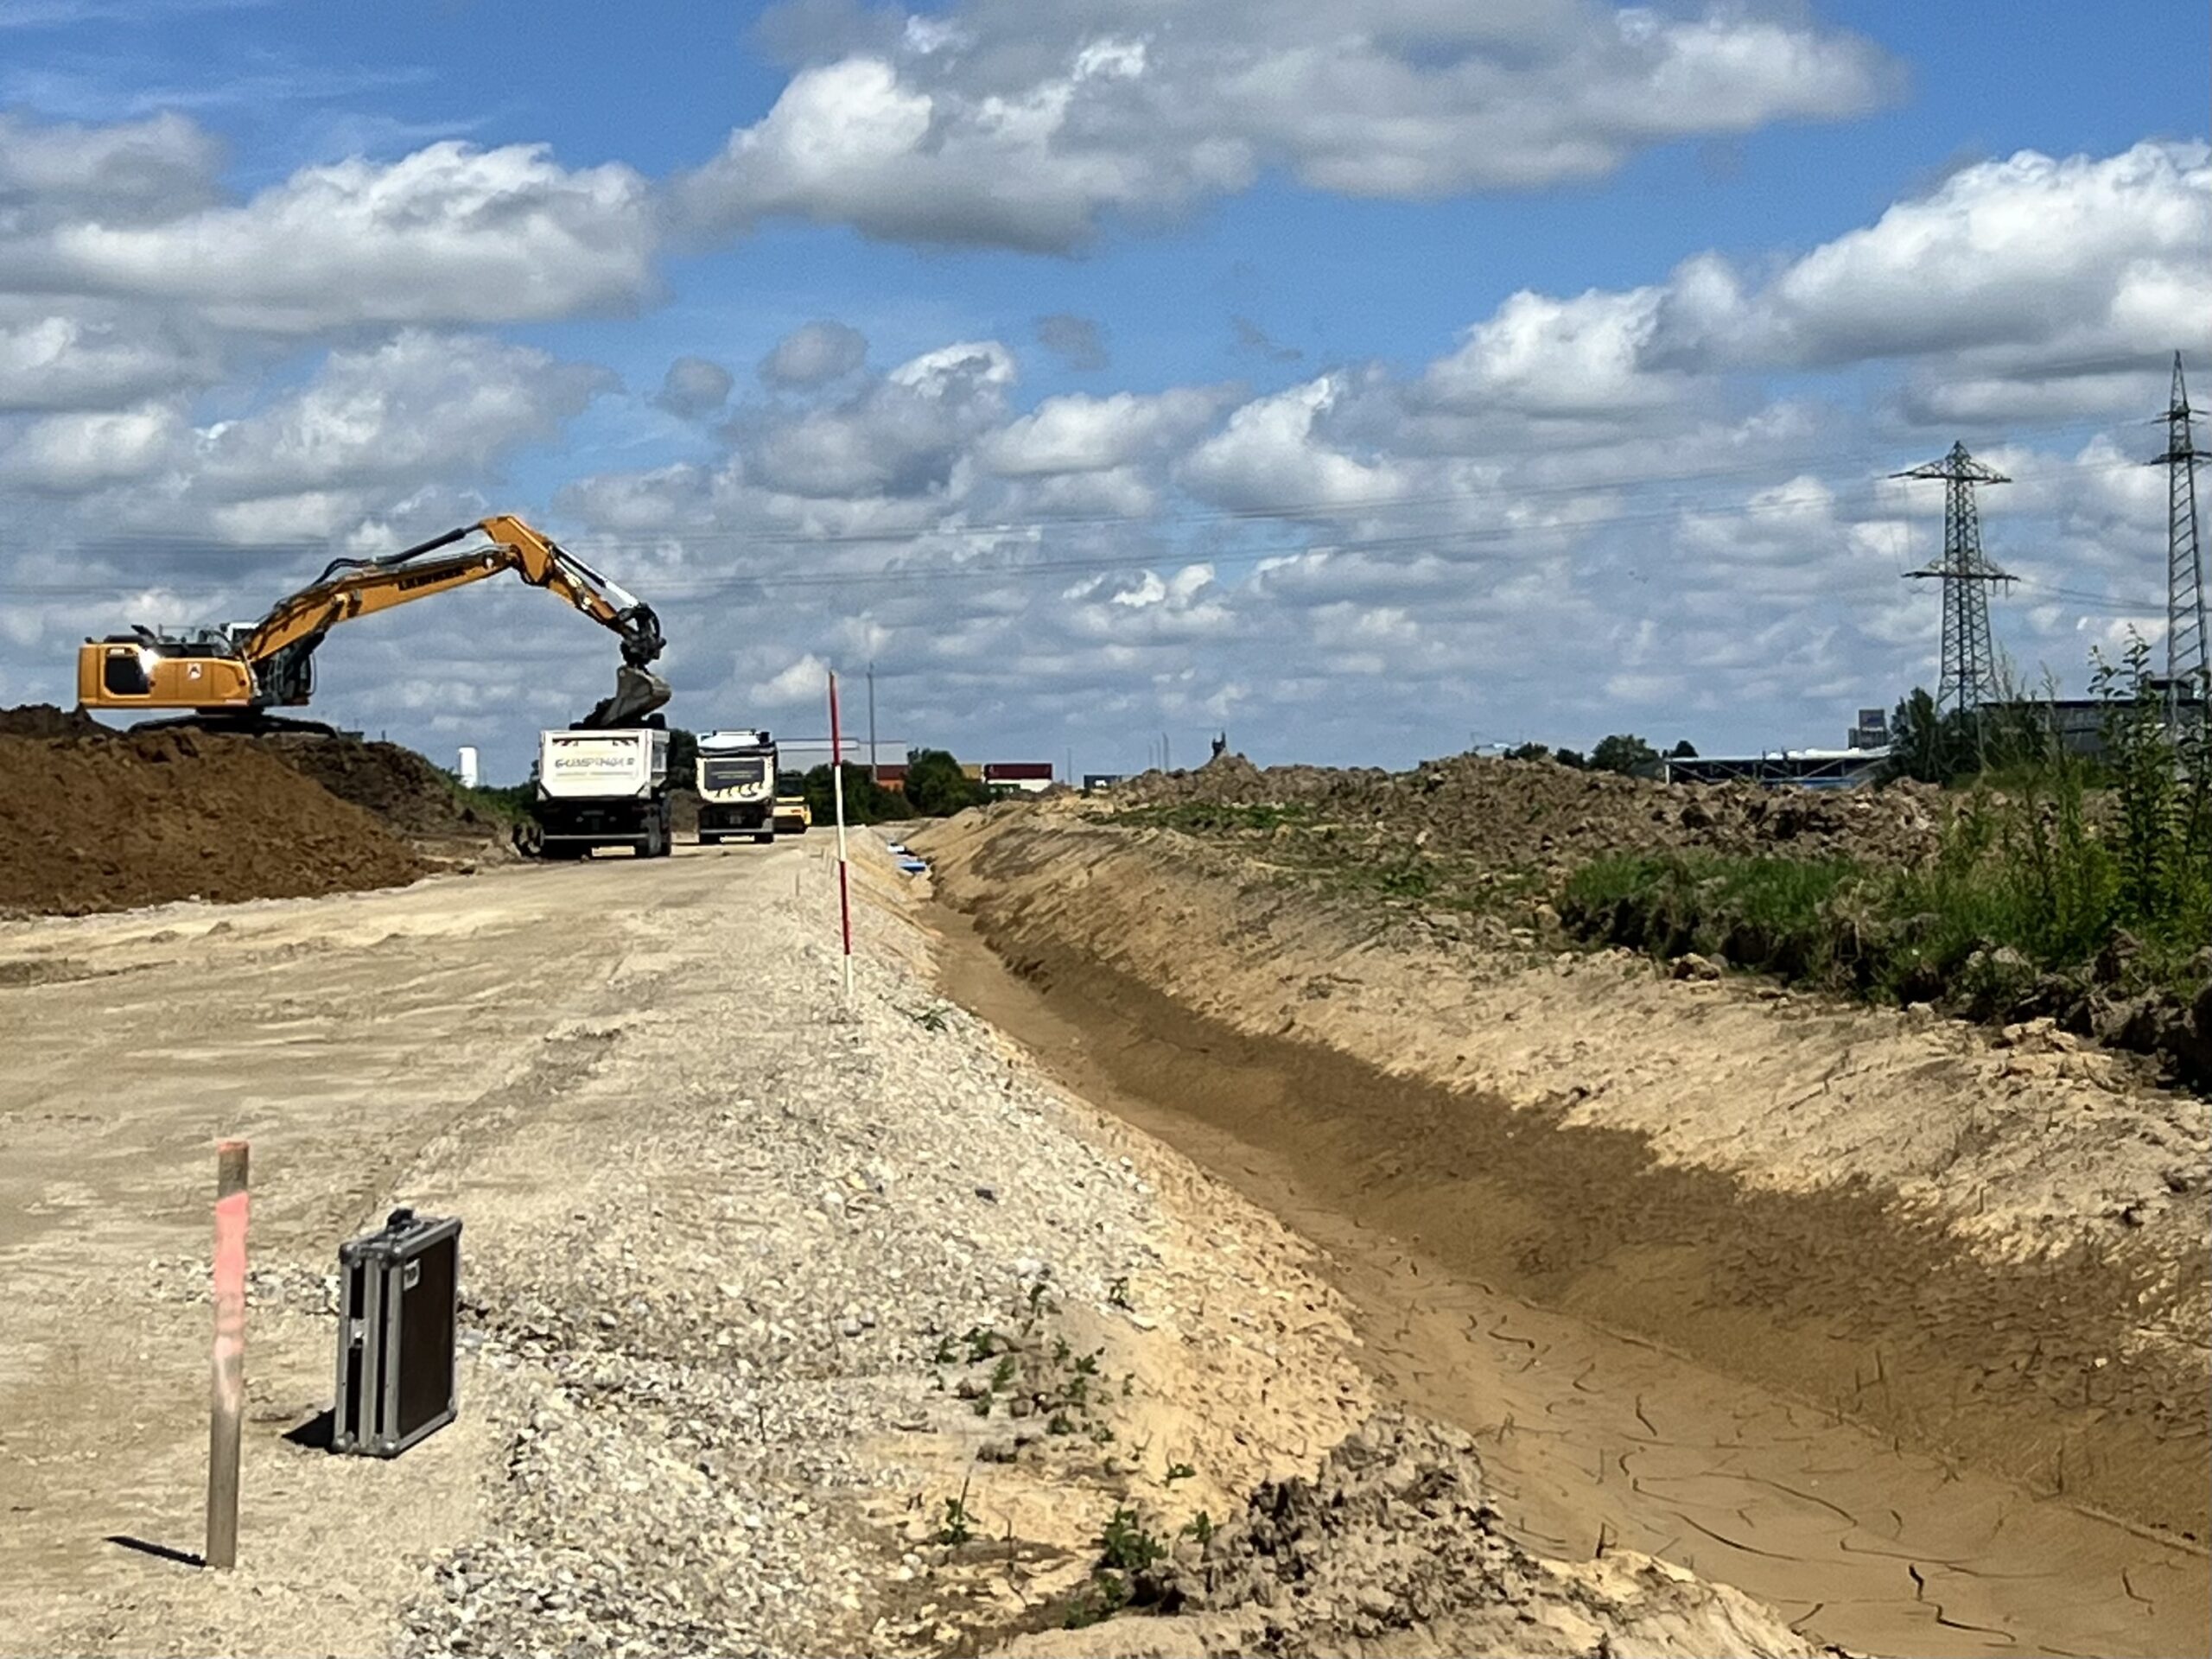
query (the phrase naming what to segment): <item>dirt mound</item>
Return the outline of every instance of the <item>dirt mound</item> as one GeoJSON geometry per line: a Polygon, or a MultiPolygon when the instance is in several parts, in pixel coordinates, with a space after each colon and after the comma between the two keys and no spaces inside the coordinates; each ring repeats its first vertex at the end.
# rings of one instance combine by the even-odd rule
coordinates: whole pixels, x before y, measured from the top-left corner
{"type": "Polygon", "coordinates": [[[1160,1614],[1027,1638],[1010,1649],[1024,1654],[1516,1655],[1805,1656],[1819,1652],[1752,1599],[1644,1555],[1625,1553],[1574,1565],[1541,1559],[1503,1535],[1471,1440],[1457,1431],[1394,1411],[1379,1414],[1332,1451],[1317,1477],[1261,1484],[1243,1515],[1202,1547],[1187,1546],[1109,1588],[1160,1614]]]}
{"type": "Polygon", "coordinates": [[[371,812],[404,836],[426,841],[505,841],[505,827],[469,804],[458,794],[453,779],[421,754],[397,744],[302,733],[285,733],[251,739],[272,756],[340,798],[371,812]]]}
{"type": "Polygon", "coordinates": [[[1279,808],[1294,818],[1371,830],[1380,837],[1475,855],[1493,867],[1568,867],[1611,854],[1694,849],[1736,854],[1786,851],[1797,857],[1848,857],[1884,863],[1915,862],[1934,853],[1947,815],[1940,792],[1915,785],[1827,793],[1740,785],[1669,785],[1611,773],[1580,771],[1548,760],[1517,760],[1470,754],[1432,761],[1404,772],[1293,766],[1260,769],[1241,756],[1225,755],[1193,772],[1145,774],[1114,791],[1113,806],[1279,808]]]}
{"type": "Polygon", "coordinates": [[[41,738],[96,737],[108,734],[108,730],[82,708],[64,710],[52,704],[36,703],[0,709],[0,736],[41,738]]]}
{"type": "Polygon", "coordinates": [[[0,795],[0,908],[67,915],[195,898],[218,902],[308,895],[404,884],[425,873],[426,866],[375,818],[326,791],[247,740],[180,730],[60,740],[0,736],[0,764],[10,785],[0,795]]]}

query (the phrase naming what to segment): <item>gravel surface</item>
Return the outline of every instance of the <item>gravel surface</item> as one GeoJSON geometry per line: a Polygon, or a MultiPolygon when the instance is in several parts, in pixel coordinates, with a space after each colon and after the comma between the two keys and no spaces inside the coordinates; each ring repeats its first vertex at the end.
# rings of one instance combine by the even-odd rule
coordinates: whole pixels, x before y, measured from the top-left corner
{"type": "Polygon", "coordinates": [[[819,867],[801,894],[767,903],[741,932],[678,933],[628,988],[635,1013],[580,1033],[606,1052],[567,1116],[603,1123],[606,1098],[633,1101],[617,1143],[570,1137],[563,1123],[488,1159],[465,1156],[447,1179],[480,1187],[512,1159],[573,1164],[575,1201],[534,1226],[487,1225],[470,1245],[465,1298],[480,1342],[467,1385],[507,1439],[495,1529],[434,1563],[429,1588],[404,1615],[408,1653],[823,1652],[880,1646],[886,1590],[912,1580],[898,1535],[864,1522],[863,1507],[913,1478],[874,1448],[969,1409],[938,1387],[940,1338],[1005,1319],[1039,1284],[1045,1302],[1108,1306],[1109,1290],[1157,1260],[1143,1242],[1159,1225],[1147,1186],[1122,1160],[1077,1136],[1054,1098],[1008,1063],[990,1035],[886,959],[862,957],[851,1008],[838,1007],[836,958],[822,949],[819,867]]]}

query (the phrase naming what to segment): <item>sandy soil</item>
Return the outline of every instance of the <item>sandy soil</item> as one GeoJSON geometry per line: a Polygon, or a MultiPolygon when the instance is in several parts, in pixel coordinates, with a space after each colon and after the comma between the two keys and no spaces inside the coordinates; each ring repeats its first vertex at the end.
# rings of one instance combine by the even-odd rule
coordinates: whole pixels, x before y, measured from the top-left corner
{"type": "Polygon", "coordinates": [[[0,798],[0,915],[18,912],[76,914],[193,898],[215,901],[325,893],[404,884],[424,873],[424,863],[376,817],[333,796],[248,740],[183,730],[52,739],[0,734],[0,763],[10,784],[0,798]]]}
{"type": "MultiPolygon", "coordinates": [[[[1620,959],[1518,964],[1461,960],[1317,908],[1183,839],[1002,811],[925,837],[942,882],[1004,958],[1079,1029],[1066,1047],[1137,1099],[1140,1119],[1230,1175],[1344,1260],[1365,1261],[1378,1306],[1391,1300],[1376,1236],[1487,1329],[1482,1294],[1503,1292],[1570,1319],[1540,1338],[1577,1357],[1592,1326],[1660,1344],[1769,1397],[1699,1407],[1687,1440],[1735,1409],[1777,1439],[1806,1441],[1815,1423],[1861,1424],[1923,1459],[1900,1496],[1982,1469],[1999,1478],[1979,1515],[1960,1505],[1910,1547],[1964,1568],[2037,1510],[2028,1494],[2061,1492],[2167,1531],[2181,1548],[2057,1541],[2018,1581],[2047,1580],[2047,1612],[2074,1604],[2113,1613],[2101,1636],[2072,1627],[2082,1647],[2115,1651],[2152,1561],[2162,1563],[2177,1630],[2202,1645],[2203,1524],[2206,1218],[2195,1179],[2205,1142],[2202,1103],[2134,1087],[2126,1069],[2022,1039],[1997,1049],[1973,1033],[1720,987],[1671,983],[1620,959]]],[[[1461,1335],[1404,1294],[1406,1327],[1451,1340],[1408,1356],[1397,1382],[1416,1399],[1461,1335]]],[[[2042,1616],[1986,1582],[1968,1592],[1994,1628],[2042,1616]]],[[[1701,1569],[1757,1538],[1701,1516],[1722,1537],[1693,1542],[1701,1569]]],[[[1843,1507],[1862,1523],[1880,1509],[1880,1480],[1858,1484],[1843,1507]]],[[[1819,1553],[1867,1553],[1875,1541],[1829,1526],[1819,1553]]],[[[1822,1529],[1802,1513],[1777,1554],[1794,1559],[1822,1529]]],[[[1462,1421],[1497,1425],[1470,1405],[1496,1389],[1452,1389],[1462,1421]]],[[[1616,1419],[1614,1455],[1652,1431],[1616,1419]]],[[[1798,1605],[1785,1571],[1758,1593],[1798,1605]]],[[[1587,1504],[1569,1504],[1551,1524],[1584,1526],[1587,1504]]],[[[1744,1584],[1741,1550],[1720,1576],[1744,1584]]],[[[2071,1646],[2052,1625],[2037,1646],[2071,1646]]]]}
{"type": "MultiPolygon", "coordinates": [[[[442,877],[403,891],[0,925],[0,999],[11,1049],[0,1090],[0,1251],[10,1339],[0,1355],[0,1646],[12,1652],[357,1654],[448,1651],[471,1630],[499,1649],[945,1652],[1046,1624],[1091,1570],[1103,1517],[1124,1504],[1169,1535],[1200,1510],[1227,1519],[1260,1484],[1308,1477],[1376,1403],[1348,1312],[1305,1239],[1130,1125],[1053,1090],[1021,1051],[958,1011],[925,1021],[934,947],[880,860],[861,870],[860,1005],[836,1010],[826,844],[442,877]],[[466,1217],[463,1418],[394,1464],[335,1458],[301,1440],[330,1395],[328,1274],[336,1245],[403,1199],[466,1217]],[[241,1568],[231,1576],[195,1572],[206,1446],[207,1244],[213,1139],[252,1141],[254,1207],[241,1568]],[[1084,1420],[1110,1433],[1047,1438],[1006,1410],[979,1417],[958,1389],[995,1370],[936,1359],[988,1287],[1013,1326],[1031,1251],[1058,1261],[1033,1344],[1090,1353],[1127,1385],[1084,1420]],[[969,1502],[977,1541],[942,1543],[943,1505],[969,1502]]],[[[1495,1560],[1561,1592],[1529,1600],[1525,1626],[1565,1652],[1648,1616],[1654,1652],[1804,1652],[1780,1618],[1623,1555],[1587,1573],[1512,1547],[1495,1560]]],[[[1387,1633],[1376,1650],[1424,1651],[1456,1616],[1452,1586],[1429,1586],[1421,1609],[1344,1615],[1387,1633]]],[[[1494,1604],[1501,1580],[1469,1579],[1466,1593],[1494,1604]]],[[[1316,1541],[1345,1564],[1370,1544],[1316,1541]]]]}

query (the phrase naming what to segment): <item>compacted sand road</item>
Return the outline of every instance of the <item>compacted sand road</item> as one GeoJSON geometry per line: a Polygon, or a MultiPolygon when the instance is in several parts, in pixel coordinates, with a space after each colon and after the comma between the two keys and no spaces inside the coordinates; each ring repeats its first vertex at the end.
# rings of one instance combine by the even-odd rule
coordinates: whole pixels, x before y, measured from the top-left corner
{"type": "MultiPolygon", "coordinates": [[[[206,1432],[204,1276],[215,1139],[240,1135],[251,1141],[254,1262],[334,1263],[335,1245],[372,1218],[426,1146],[447,1131],[495,1122],[499,1096],[550,1085],[554,1073],[589,1065],[588,1046],[550,1038],[620,1001],[619,977],[638,934],[636,868],[614,860],[585,868],[520,871],[331,899],[179,907],[0,929],[0,1014],[8,1031],[0,1083],[0,1261],[4,1261],[6,1342],[0,1348],[0,1630],[99,1635],[71,1622],[78,1595],[144,1581],[143,1558],[105,1541],[112,1534],[165,1549],[196,1550],[206,1432]]],[[[305,1419],[327,1389],[328,1325],[276,1335],[284,1292],[261,1272],[249,1353],[248,1550],[256,1509],[314,1462],[272,1463],[277,1434],[305,1419]]],[[[396,1516],[422,1541],[466,1529],[474,1421],[410,1459],[396,1516]]],[[[349,1535],[361,1518],[340,1503],[302,1506],[298,1522],[329,1553],[333,1598],[352,1599],[395,1541],[349,1535]]],[[[703,884],[677,880],[649,903],[680,905],[703,884]]],[[[113,1632],[126,1645],[151,1634],[124,1614],[113,1632]]]]}

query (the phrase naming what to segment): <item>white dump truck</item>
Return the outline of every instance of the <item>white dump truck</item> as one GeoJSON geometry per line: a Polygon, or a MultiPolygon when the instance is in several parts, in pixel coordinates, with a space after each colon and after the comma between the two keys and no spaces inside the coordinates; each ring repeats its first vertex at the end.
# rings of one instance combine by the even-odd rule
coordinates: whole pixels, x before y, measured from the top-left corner
{"type": "Polygon", "coordinates": [[[696,785],[700,801],[697,837],[702,845],[715,845],[729,836],[748,836],[757,842],[772,842],[775,832],[772,817],[778,773],[778,751],[769,731],[740,729],[708,732],[698,736],[696,785]]]}
{"type": "Polygon", "coordinates": [[[525,849],[547,858],[582,858],[600,847],[630,847],[641,857],[663,857],[672,850],[671,805],[668,773],[669,734],[663,727],[612,729],[569,728],[542,732],[532,816],[525,849]]]}

